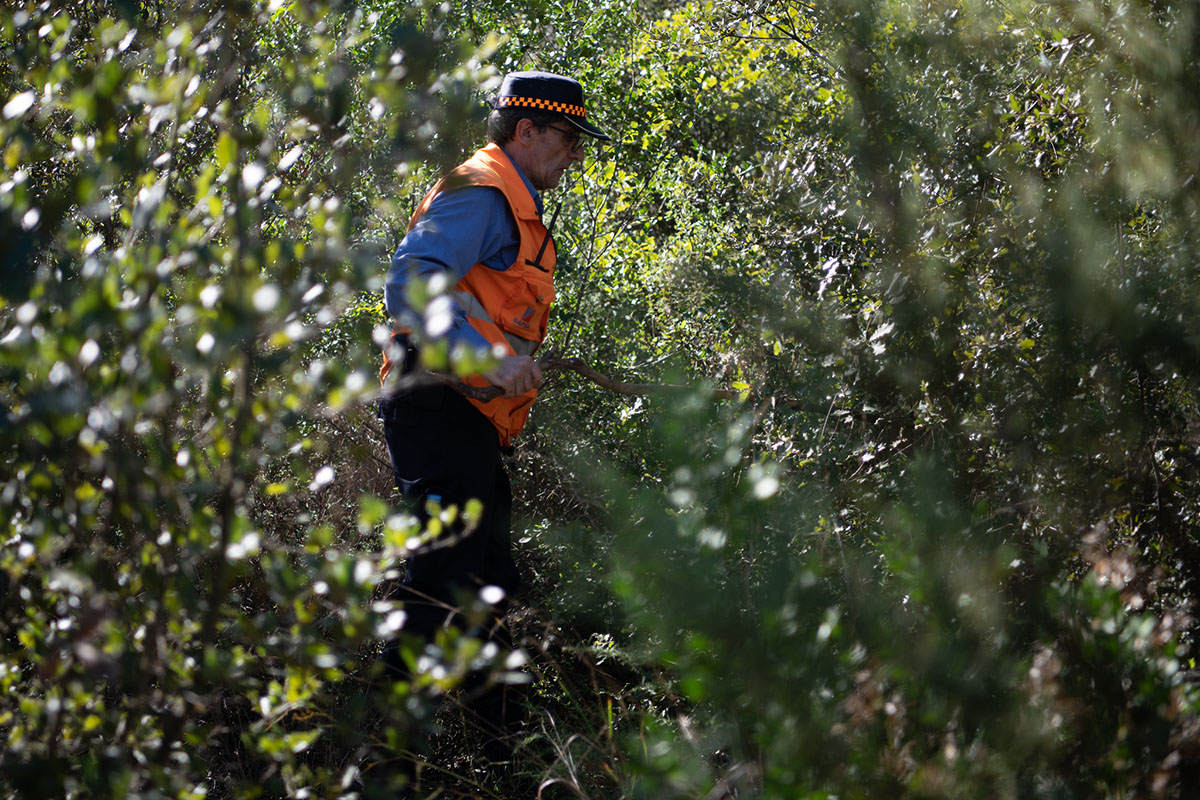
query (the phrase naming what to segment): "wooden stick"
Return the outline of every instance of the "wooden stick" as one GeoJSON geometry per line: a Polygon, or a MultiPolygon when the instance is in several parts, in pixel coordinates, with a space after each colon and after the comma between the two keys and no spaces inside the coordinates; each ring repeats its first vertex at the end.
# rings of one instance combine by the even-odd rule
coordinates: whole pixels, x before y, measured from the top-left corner
{"type": "MultiPolygon", "coordinates": [[[[668,392],[695,391],[697,387],[677,384],[649,384],[621,382],[599,372],[578,358],[563,358],[548,356],[538,361],[541,370],[562,370],[575,372],[592,382],[612,392],[629,396],[643,396],[668,392]]],[[[503,396],[503,390],[497,386],[475,386],[462,382],[458,377],[443,373],[427,372],[422,375],[410,376],[421,382],[421,376],[445,384],[467,397],[485,402],[503,396]]],[[[750,393],[748,399],[756,401],[770,401],[798,409],[802,404],[798,400],[770,395],[760,396],[750,393]]],[[[743,396],[742,392],[726,389],[712,389],[710,395],[718,399],[734,399],[743,396]]]]}

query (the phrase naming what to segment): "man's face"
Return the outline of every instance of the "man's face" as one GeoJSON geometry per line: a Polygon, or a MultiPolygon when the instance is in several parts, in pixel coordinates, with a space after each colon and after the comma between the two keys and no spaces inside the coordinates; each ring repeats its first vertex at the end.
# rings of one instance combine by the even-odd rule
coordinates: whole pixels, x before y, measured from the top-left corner
{"type": "Polygon", "coordinates": [[[527,177],[536,189],[543,191],[557,187],[562,176],[574,163],[584,161],[586,157],[586,149],[578,131],[572,128],[566,121],[551,124],[540,130],[534,129],[529,149],[527,163],[522,165],[527,177]]]}

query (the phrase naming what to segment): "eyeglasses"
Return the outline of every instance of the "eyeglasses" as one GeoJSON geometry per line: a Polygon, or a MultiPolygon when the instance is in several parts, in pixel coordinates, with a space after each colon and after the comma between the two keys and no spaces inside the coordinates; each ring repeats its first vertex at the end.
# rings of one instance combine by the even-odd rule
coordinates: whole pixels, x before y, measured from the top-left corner
{"type": "Polygon", "coordinates": [[[550,128],[562,134],[571,144],[571,152],[576,153],[582,152],[586,145],[586,141],[582,135],[572,130],[566,130],[557,126],[547,123],[546,127],[550,128]]]}

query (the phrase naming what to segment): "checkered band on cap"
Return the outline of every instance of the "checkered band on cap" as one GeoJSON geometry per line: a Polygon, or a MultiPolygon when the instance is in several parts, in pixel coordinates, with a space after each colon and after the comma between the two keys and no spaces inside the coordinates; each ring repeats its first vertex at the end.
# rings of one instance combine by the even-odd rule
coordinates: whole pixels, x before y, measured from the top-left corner
{"type": "Polygon", "coordinates": [[[497,98],[496,103],[498,107],[526,107],[552,111],[578,117],[582,119],[586,119],[586,110],[581,106],[537,98],[517,97],[510,96],[497,98]]]}

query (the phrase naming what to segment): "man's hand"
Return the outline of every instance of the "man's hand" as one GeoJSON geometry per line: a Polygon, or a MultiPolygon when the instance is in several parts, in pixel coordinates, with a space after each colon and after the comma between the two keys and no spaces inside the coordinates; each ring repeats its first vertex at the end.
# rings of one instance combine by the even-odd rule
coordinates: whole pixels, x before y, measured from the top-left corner
{"type": "Polygon", "coordinates": [[[513,397],[521,395],[541,385],[542,379],[542,372],[536,361],[529,356],[521,355],[505,356],[495,371],[483,375],[485,379],[504,390],[504,397],[513,397]]]}

